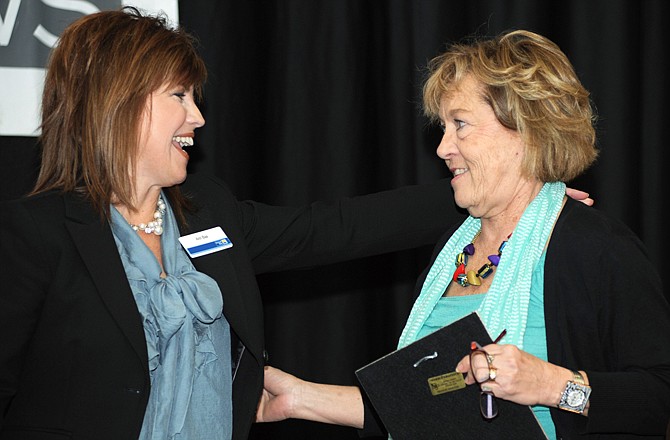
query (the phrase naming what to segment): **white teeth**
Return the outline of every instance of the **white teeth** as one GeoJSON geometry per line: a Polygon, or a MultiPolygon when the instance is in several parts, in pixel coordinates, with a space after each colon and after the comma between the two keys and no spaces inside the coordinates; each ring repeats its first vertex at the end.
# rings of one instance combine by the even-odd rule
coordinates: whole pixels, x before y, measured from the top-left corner
{"type": "Polygon", "coordinates": [[[173,137],[174,142],[175,141],[183,148],[189,146],[193,146],[194,142],[193,137],[188,137],[177,136],[173,137]]]}
{"type": "Polygon", "coordinates": [[[456,176],[460,175],[466,172],[468,170],[466,169],[456,169],[453,171],[453,175],[456,176]]]}

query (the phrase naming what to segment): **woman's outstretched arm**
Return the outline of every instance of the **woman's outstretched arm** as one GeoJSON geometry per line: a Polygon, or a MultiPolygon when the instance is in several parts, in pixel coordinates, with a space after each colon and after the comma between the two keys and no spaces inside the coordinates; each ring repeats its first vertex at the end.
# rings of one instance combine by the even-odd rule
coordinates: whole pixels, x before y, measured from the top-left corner
{"type": "Polygon", "coordinates": [[[360,388],[353,386],[342,386],[316,383],[305,381],[276,368],[265,366],[264,390],[260,400],[255,422],[273,422],[293,418],[346,426],[362,429],[364,420],[364,410],[360,388]]]}

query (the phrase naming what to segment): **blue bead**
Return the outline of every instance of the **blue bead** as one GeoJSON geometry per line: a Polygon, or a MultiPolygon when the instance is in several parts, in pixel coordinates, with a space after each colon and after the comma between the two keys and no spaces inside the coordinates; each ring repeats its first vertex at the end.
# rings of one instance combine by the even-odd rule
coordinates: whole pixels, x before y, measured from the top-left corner
{"type": "Polygon", "coordinates": [[[479,270],[477,273],[478,276],[483,279],[487,277],[492,273],[493,273],[493,269],[491,265],[487,264],[484,264],[479,270]]]}

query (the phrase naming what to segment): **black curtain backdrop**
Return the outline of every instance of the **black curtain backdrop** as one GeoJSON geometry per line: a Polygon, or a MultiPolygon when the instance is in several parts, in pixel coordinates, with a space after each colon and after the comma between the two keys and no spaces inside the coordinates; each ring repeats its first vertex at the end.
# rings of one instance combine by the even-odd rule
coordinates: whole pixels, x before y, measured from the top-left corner
{"type": "MultiPolygon", "coordinates": [[[[661,132],[668,118],[666,73],[661,66],[668,65],[669,53],[663,44],[662,26],[670,17],[666,0],[577,0],[443,1],[279,0],[272,1],[184,0],[180,2],[181,23],[198,37],[210,74],[202,109],[208,124],[196,133],[197,148],[192,151],[191,170],[215,173],[228,182],[240,197],[276,204],[296,205],[318,199],[332,199],[447,177],[447,170],[434,153],[440,130],[428,126],[420,111],[420,89],[426,62],[444,49],[446,43],[471,35],[490,35],[513,28],[524,28],[549,36],[566,52],[592,96],[599,115],[598,130],[601,157],[593,168],[570,185],[591,192],[598,207],[628,224],[644,242],[662,274],[670,241],[661,213],[670,208],[662,173],[669,163],[661,132]]],[[[354,370],[394,349],[412,302],[411,294],[415,278],[427,262],[430,247],[325,267],[259,277],[266,307],[267,344],[272,364],[310,380],[342,384],[355,384],[354,370]]],[[[1,198],[16,197],[29,189],[36,175],[38,149],[34,138],[0,137],[1,198]]],[[[256,425],[251,439],[358,439],[354,429],[297,421],[256,425]]],[[[593,282],[598,283],[598,267],[593,268],[593,282]]]]}

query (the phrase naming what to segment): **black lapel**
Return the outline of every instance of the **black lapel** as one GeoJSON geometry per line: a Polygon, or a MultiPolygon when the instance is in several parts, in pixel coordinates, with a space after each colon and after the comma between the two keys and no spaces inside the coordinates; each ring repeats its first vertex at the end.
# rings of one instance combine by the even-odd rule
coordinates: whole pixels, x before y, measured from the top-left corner
{"type": "MultiPolygon", "coordinates": [[[[244,302],[244,289],[241,285],[231,258],[231,248],[203,256],[190,259],[197,270],[206,274],[214,279],[220,287],[224,301],[224,314],[230,325],[240,339],[255,352],[255,344],[250,344],[248,323],[246,319],[249,315],[244,302]]],[[[188,227],[180,227],[180,232],[182,236],[220,226],[225,231],[225,225],[218,224],[209,210],[205,207],[200,207],[194,215],[187,215],[188,227]]]]}
{"type": "Polygon", "coordinates": [[[68,194],[65,199],[67,221],[66,226],[70,233],[73,241],[98,290],[99,295],[140,358],[144,366],[148,369],[148,357],[141,317],[138,310],[130,287],[126,280],[126,275],[115,244],[111,229],[106,221],[101,221],[98,214],[94,212],[89,203],[74,195],[68,194]]]}

